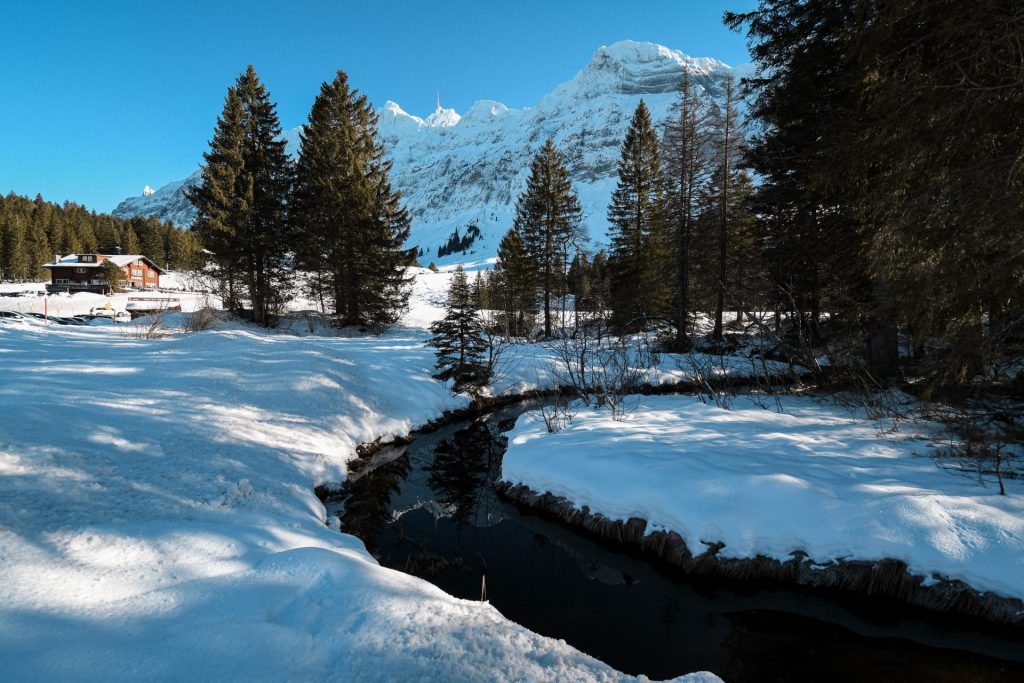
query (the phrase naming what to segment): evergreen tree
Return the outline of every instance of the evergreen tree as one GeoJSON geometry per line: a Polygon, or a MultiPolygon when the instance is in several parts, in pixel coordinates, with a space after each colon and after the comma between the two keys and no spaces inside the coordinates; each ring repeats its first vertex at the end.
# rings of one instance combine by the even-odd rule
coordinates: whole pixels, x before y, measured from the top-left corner
{"type": "Polygon", "coordinates": [[[477,272],[473,285],[473,294],[476,307],[480,312],[491,311],[490,292],[490,285],[488,271],[482,270],[477,272]]]}
{"type": "Polygon", "coordinates": [[[33,221],[28,230],[26,249],[28,259],[27,270],[31,279],[38,280],[48,279],[49,272],[40,266],[48,261],[52,256],[48,237],[43,226],[33,221]]]}
{"type": "Polygon", "coordinates": [[[879,311],[878,300],[872,304],[863,257],[861,228],[848,194],[852,179],[838,177],[849,168],[836,147],[857,107],[855,89],[859,77],[852,42],[864,20],[867,4],[830,0],[810,0],[798,4],[782,0],[762,0],[756,10],[744,14],[726,13],[726,23],[736,29],[746,24],[757,73],[745,83],[752,100],[748,115],[758,120],[759,130],[746,149],[746,158],[759,180],[752,199],[759,240],[763,245],[778,307],[794,312],[793,320],[803,337],[818,338],[821,310],[830,310],[833,326],[841,320],[856,321],[867,310],[879,311]]]}
{"type": "Polygon", "coordinates": [[[708,153],[710,142],[708,109],[691,80],[689,70],[685,70],[679,85],[679,99],[666,126],[664,137],[666,183],[668,190],[670,221],[674,238],[674,320],[676,331],[675,345],[678,351],[688,350],[692,344],[688,334],[688,312],[692,305],[691,285],[693,256],[692,247],[700,211],[700,198],[711,174],[708,153]]]}
{"type": "Polygon", "coordinates": [[[119,243],[118,230],[114,219],[108,215],[104,214],[100,214],[95,217],[94,224],[94,232],[96,236],[98,244],[98,252],[106,254],[114,254],[119,243]]]}
{"type": "Polygon", "coordinates": [[[636,110],[622,147],[618,171],[618,182],[608,212],[611,242],[610,266],[611,270],[613,319],[616,327],[622,330],[639,327],[647,320],[668,312],[670,294],[665,275],[670,272],[670,257],[665,206],[665,183],[661,165],[658,140],[646,104],[642,100],[636,110]]]}
{"type": "Polygon", "coordinates": [[[314,275],[314,282],[325,282],[340,324],[384,328],[396,322],[407,304],[409,279],[405,273],[415,254],[402,248],[409,234],[409,215],[400,204],[400,192],[392,189],[388,177],[391,166],[376,133],[377,116],[365,96],[350,88],[346,74],[339,70],[333,82],[323,84],[302,133],[293,204],[294,245],[299,266],[314,275]]]}
{"type": "Polygon", "coordinates": [[[490,374],[487,364],[487,345],[478,315],[474,293],[460,264],[453,275],[448,292],[445,317],[431,325],[432,336],[430,343],[436,350],[436,366],[439,372],[434,376],[442,380],[454,380],[454,391],[468,390],[472,392],[488,383],[490,374]]]}
{"type": "Polygon", "coordinates": [[[60,220],[62,240],[60,244],[60,251],[65,254],[78,253],[83,253],[84,250],[82,242],[72,224],[60,220]]]}
{"type": "Polygon", "coordinates": [[[25,280],[30,276],[31,270],[29,266],[29,250],[21,224],[20,217],[15,217],[14,221],[7,226],[7,233],[5,237],[4,268],[8,278],[14,280],[25,280]]]}
{"type": "Polygon", "coordinates": [[[495,290],[499,295],[500,300],[499,304],[503,314],[507,334],[514,336],[524,336],[529,335],[533,325],[533,318],[537,311],[536,288],[536,274],[532,264],[526,253],[519,232],[514,228],[510,228],[499,243],[494,274],[495,290]]]}
{"type": "Polygon", "coordinates": [[[552,335],[551,297],[556,288],[563,285],[566,255],[569,244],[580,239],[580,229],[582,210],[568,173],[563,156],[549,136],[533,160],[526,188],[517,200],[514,230],[521,236],[523,247],[538,273],[538,283],[542,295],[545,338],[552,335]]]}
{"type": "Polygon", "coordinates": [[[162,267],[166,267],[167,260],[164,230],[156,218],[151,217],[146,219],[138,218],[132,220],[132,224],[139,238],[140,253],[148,257],[162,267]]]}
{"type": "Polygon", "coordinates": [[[240,308],[237,285],[243,283],[255,322],[269,324],[274,311],[281,302],[287,275],[286,267],[289,239],[286,209],[292,178],[292,169],[287,156],[276,109],[253,67],[249,66],[229,90],[210,145],[210,151],[204,154],[203,181],[187,195],[198,211],[195,227],[226,283],[226,306],[240,308]]]}
{"type": "Polygon", "coordinates": [[[723,317],[728,274],[729,239],[734,198],[731,195],[731,188],[734,183],[742,137],[738,127],[737,97],[735,81],[731,75],[726,75],[723,86],[723,98],[719,109],[714,115],[714,133],[712,137],[713,156],[716,166],[714,175],[713,198],[715,206],[717,229],[717,243],[716,302],[712,340],[721,341],[723,333],[723,317]]]}
{"type": "Polygon", "coordinates": [[[848,133],[835,145],[834,155],[850,163],[828,176],[835,187],[847,190],[865,241],[863,252],[871,282],[884,294],[869,315],[907,323],[921,351],[927,338],[941,338],[946,348],[941,356],[933,359],[938,382],[969,382],[987,363],[1024,337],[1024,127],[1021,114],[1024,109],[1024,3],[999,0],[965,3],[952,0],[909,0],[899,3],[879,3],[853,34],[851,54],[857,59],[857,116],[847,116],[840,129],[848,133]]]}
{"type": "Polygon", "coordinates": [[[247,229],[252,203],[252,179],[246,170],[243,149],[245,138],[245,117],[243,104],[235,86],[228,89],[223,110],[217,121],[209,152],[204,153],[202,181],[188,191],[187,197],[198,212],[192,228],[199,237],[216,268],[221,284],[221,295],[225,307],[230,310],[241,309],[240,293],[241,237],[247,229]]]}
{"type": "Polygon", "coordinates": [[[282,305],[288,274],[288,252],[290,245],[289,224],[286,210],[293,179],[293,169],[287,154],[275,105],[270,100],[268,92],[257,76],[253,67],[249,66],[238,82],[238,91],[248,115],[244,151],[245,164],[252,177],[252,210],[243,241],[243,261],[254,321],[263,324],[270,324],[272,313],[282,305]]]}
{"type": "Polygon", "coordinates": [[[202,266],[202,248],[199,242],[190,231],[171,229],[168,234],[169,269],[178,270],[199,270],[202,266]]]}
{"type": "Polygon", "coordinates": [[[123,291],[123,284],[125,277],[123,269],[112,261],[108,259],[102,262],[96,269],[96,278],[106,282],[109,292],[119,292],[123,291]]]}
{"type": "Polygon", "coordinates": [[[121,244],[121,253],[126,254],[140,254],[142,248],[136,232],[131,225],[125,225],[123,233],[123,238],[121,244]]]}

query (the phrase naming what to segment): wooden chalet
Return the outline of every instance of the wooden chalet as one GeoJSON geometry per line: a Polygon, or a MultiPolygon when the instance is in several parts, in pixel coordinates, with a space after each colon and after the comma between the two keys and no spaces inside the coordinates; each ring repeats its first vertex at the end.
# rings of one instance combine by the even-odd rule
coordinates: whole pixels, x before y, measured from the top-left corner
{"type": "Polygon", "coordinates": [[[53,261],[42,265],[51,272],[51,281],[46,290],[51,293],[60,293],[91,292],[109,295],[111,288],[107,281],[99,278],[98,269],[103,262],[108,260],[121,267],[124,272],[124,278],[121,284],[126,290],[138,290],[155,289],[160,286],[160,274],[165,272],[145,255],[70,254],[65,256],[55,255],[53,261]]]}

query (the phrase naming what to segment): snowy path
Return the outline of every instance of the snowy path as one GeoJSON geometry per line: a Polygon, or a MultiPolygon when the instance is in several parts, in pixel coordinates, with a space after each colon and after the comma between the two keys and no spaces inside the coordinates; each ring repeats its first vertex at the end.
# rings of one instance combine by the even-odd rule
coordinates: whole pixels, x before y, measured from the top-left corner
{"type": "Polygon", "coordinates": [[[746,399],[737,399],[733,410],[725,410],[688,396],[646,396],[628,421],[613,421],[606,411],[583,409],[568,428],[552,435],[528,415],[519,419],[503,461],[503,480],[559,496],[618,521],[636,517],[649,521],[649,530],[666,529],[679,532],[694,555],[707,550],[703,542],[725,542],[720,557],[741,558],[763,555],[785,561],[796,550],[806,551],[814,561],[899,559],[907,563],[911,572],[933,579],[936,574],[1008,597],[1024,598],[1024,481],[1007,481],[1008,496],[998,496],[998,489],[939,468],[930,456],[938,426],[906,422],[896,434],[881,434],[889,426],[807,398],[784,398],[784,413],[758,408],[746,399]]]}
{"type": "Polygon", "coordinates": [[[474,680],[619,680],[627,678],[561,642],[541,637],[505,620],[490,605],[454,599],[426,582],[378,566],[358,540],[324,526],[324,509],[311,490],[316,483],[341,480],[358,443],[402,433],[464,403],[429,376],[433,360],[422,330],[402,329],[382,338],[294,337],[231,329],[156,340],[131,340],[112,327],[45,327],[22,323],[0,325],[0,679],[5,680],[474,680]]]}

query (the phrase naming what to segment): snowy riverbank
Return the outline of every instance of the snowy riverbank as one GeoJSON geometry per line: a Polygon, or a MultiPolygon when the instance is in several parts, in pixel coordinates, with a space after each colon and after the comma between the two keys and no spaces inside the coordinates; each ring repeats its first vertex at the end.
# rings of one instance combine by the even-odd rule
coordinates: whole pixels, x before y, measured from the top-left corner
{"type": "MultiPolygon", "coordinates": [[[[539,636],[502,618],[489,604],[459,600],[418,579],[379,566],[356,539],[329,528],[313,486],[342,480],[358,443],[400,435],[467,402],[431,378],[433,359],[423,328],[401,328],[383,337],[300,337],[237,327],[160,339],[134,339],[113,327],[66,327],[13,323],[0,325],[0,674],[3,680],[609,680],[630,679],[562,642],[539,636]]],[[[421,291],[412,319],[429,319],[427,291],[421,291]]],[[[687,680],[714,680],[697,674],[687,680]]]]}
{"type": "Polygon", "coordinates": [[[541,422],[524,415],[513,430],[503,465],[503,479],[538,493],[548,492],[612,520],[646,519],[646,533],[671,530],[683,538],[690,554],[699,555],[721,542],[718,559],[767,557],[784,562],[801,550],[817,565],[891,558],[905,562],[909,573],[925,577],[925,585],[951,579],[1009,598],[1024,598],[1024,481],[1008,481],[1008,496],[998,496],[998,489],[939,468],[931,456],[939,429],[934,425],[905,422],[897,433],[882,433],[889,425],[807,398],[783,398],[784,413],[762,409],[741,398],[730,411],[684,396],[646,396],[630,419],[614,422],[606,411],[583,409],[564,431],[549,434],[541,422]]]}

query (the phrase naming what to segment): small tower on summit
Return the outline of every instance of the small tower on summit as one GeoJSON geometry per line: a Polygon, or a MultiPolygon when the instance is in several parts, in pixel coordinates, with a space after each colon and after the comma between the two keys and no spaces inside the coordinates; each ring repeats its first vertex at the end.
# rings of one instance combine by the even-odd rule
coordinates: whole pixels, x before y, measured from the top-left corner
{"type": "Polygon", "coordinates": [[[457,124],[461,118],[454,109],[447,109],[443,108],[440,100],[440,93],[438,90],[437,95],[435,112],[426,118],[426,125],[433,127],[441,128],[453,126],[457,124]]]}

